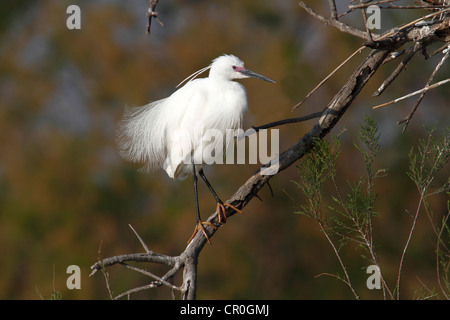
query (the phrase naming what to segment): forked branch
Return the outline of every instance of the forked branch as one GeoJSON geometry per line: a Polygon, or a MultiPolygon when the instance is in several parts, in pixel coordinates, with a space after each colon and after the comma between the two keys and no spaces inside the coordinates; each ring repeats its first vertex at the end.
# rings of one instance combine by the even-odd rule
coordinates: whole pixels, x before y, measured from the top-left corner
{"type": "Polygon", "coordinates": [[[154,19],[163,27],[165,26],[163,22],[159,19],[158,14],[155,10],[159,0],[150,0],[149,3],[147,11],[147,19],[146,34],[149,35],[150,35],[151,22],[153,18],[154,19]]]}

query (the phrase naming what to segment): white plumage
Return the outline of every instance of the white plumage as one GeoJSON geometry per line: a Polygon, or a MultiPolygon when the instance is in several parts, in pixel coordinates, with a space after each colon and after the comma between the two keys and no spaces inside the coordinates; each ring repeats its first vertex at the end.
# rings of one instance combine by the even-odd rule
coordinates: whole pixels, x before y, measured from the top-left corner
{"type": "Polygon", "coordinates": [[[204,139],[205,132],[212,129],[220,131],[225,139],[227,129],[237,129],[242,127],[242,120],[247,107],[247,97],[245,89],[241,84],[231,80],[240,78],[255,77],[272,82],[274,81],[244,69],[244,63],[233,55],[224,55],[215,59],[211,65],[203,70],[210,69],[209,77],[191,80],[167,98],[153,102],[141,107],[128,108],[120,127],[119,146],[121,155],[127,160],[146,164],[145,168],[151,170],[163,168],[171,178],[183,178],[192,173],[191,154],[198,171],[204,163],[211,163],[210,159],[204,159],[208,155],[203,152],[205,144],[218,143],[226,145],[214,149],[224,151],[231,141],[213,141],[204,139]]]}
{"type": "Polygon", "coordinates": [[[200,229],[207,240],[209,240],[202,224],[208,224],[214,227],[211,223],[201,221],[199,210],[197,190],[197,172],[205,182],[216,200],[219,217],[219,223],[226,221],[225,205],[238,212],[242,212],[232,205],[223,203],[217,195],[203,172],[203,165],[212,163],[219,156],[224,153],[232,138],[229,132],[235,129],[241,128],[243,116],[247,108],[247,97],[245,89],[241,84],[231,80],[252,77],[271,82],[275,81],[244,68],[244,63],[233,55],[224,55],[214,59],[211,65],[194,73],[183,81],[187,83],[167,98],[153,102],[141,107],[127,109],[120,127],[118,140],[120,153],[125,159],[146,164],[144,168],[148,170],[163,168],[171,178],[181,179],[192,173],[195,193],[197,217],[197,225],[191,239],[200,229]],[[200,73],[210,69],[208,78],[195,79],[200,73]],[[215,154],[204,152],[207,147],[213,149],[215,154]]]}

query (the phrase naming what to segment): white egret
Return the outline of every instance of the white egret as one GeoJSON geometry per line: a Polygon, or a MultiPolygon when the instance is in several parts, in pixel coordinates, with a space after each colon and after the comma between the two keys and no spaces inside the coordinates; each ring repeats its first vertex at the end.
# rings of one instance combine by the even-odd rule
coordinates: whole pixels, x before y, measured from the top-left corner
{"type": "MultiPolygon", "coordinates": [[[[213,60],[209,66],[194,73],[183,81],[180,85],[187,81],[185,85],[166,98],[148,104],[141,107],[127,109],[120,127],[118,140],[120,153],[127,160],[144,163],[147,170],[163,168],[172,179],[183,179],[189,174],[193,174],[193,181],[196,205],[197,223],[192,238],[198,230],[202,231],[208,241],[209,239],[202,224],[208,224],[215,228],[211,223],[203,222],[200,217],[197,188],[197,172],[204,181],[213,195],[217,204],[219,223],[226,222],[225,205],[238,212],[242,211],[227,203],[223,203],[208,181],[203,171],[203,165],[212,163],[212,156],[204,153],[205,144],[212,141],[205,141],[204,135],[210,130],[218,130],[225,138],[227,129],[241,129],[243,116],[248,107],[246,91],[241,84],[232,80],[252,77],[274,83],[273,80],[244,68],[244,62],[232,55],[223,55],[213,60]],[[209,74],[207,78],[194,79],[201,73],[209,69],[209,74]]],[[[220,150],[225,151],[231,141],[229,137],[226,141],[214,141],[216,145],[214,151],[220,150]]],[[[218,154],[213,157],[217,158],[218,154]]]]}

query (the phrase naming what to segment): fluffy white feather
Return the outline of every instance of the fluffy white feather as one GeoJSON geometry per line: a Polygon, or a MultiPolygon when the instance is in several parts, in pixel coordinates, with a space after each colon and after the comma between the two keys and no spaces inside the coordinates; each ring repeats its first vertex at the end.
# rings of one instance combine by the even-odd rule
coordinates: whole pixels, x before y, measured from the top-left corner
{"type": "Polygon", "coordinates": [[[183,178],[192,172],[191,156],[198,167],[211,162],[204,150],[206,146],[213,147],[223,153],[230,142],[225,140],[209,141],[205,138],[210,133],[221,133],[223,138],[227,138],[227,129],[236,129],[241,128],[243,115],[247,109],[247,98],[245,89],[241,84],[231,80],[251,77],[255,77],[268,81],[274,81],[245,69],[243,62],[233,55],[223,55],[214,60],[210,66],[202,69],[188,77],[189,81],[167,98],[153,102],[141,107],[127,109],[119,129],[118,141],[120,153],[128,161],[144,163],[147,169],[152,170],[159,168],[163,168],[171,178],[183,178]],[[197,75],[210,68],[209,76],[206,78],[194,79],[197,75]]]}

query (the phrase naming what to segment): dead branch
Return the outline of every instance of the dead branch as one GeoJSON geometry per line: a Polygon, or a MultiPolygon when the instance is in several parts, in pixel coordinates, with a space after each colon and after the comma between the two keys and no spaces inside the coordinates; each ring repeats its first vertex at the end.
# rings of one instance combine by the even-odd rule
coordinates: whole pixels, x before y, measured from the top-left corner
{"type": "MultiPolygon", "coordinates": [[[[449,82],[450,82],[450,78],[443,80],[436,83],[432,85],[427,85],[423,88],[401,97],[382,104],[373,107],[373,109],[375,109],[399,102],[413,96],[420,94],[424,94],[429,90],[445,84],[449,82]]],[[[401,124],[407,120],[403,121],[401,121],[397,124],[401,124]]],[[[429,78],[432,79],[432,77],[429,78]]]]}
{"type": "MultiPolygon", "coordinates": [[[[412,118],[428,90],[423,90],[420,95],[411,111],[406,118],[402,120],[398,122],[397,121],[397,125],[403,124],[404,123],[405,124],[402,130],[403,131],[405,131],[409,124],[412,118]]],[[[437,65],[433,72],[430,76],[426,84],[425,83],[425,88],[431,89],[431,83],[433,80],[437,72],[441,67],[444,63],[447,58],[448,58],[450,51],[450,45],[448,45],[445,50],[443,50],[444,54],[443,58],[441,60],[437,65]]],[[[441,81],[441,84],[444,84],[443,81],[441,81]]],[[[437,87],[438,85],[439,84],[434,85],[437,87]]]]}
{"type": "Polygon", "coordinates": [[[406,67],[407,65],[415,54],[415,53],[421,49],[420,43],[416,43],[416,44],[408,49],[404,58],[399,64],[392,74],[388,77],[373,95],[374,96],[379,96],[397,77],[406,67]]]}
{"type": "Polygon", "coordinates": [[[150,0],[149,3],[147,11],[147,15],[148,21],[147,19],[146,34],[149,35],[150,35],[150,30],[152,18],[153,18],[163,27],[165,26],[163,22],[159,19],[158,14],[155,10],[159,0],[150,0]]]}
{"type": "Polygon", "coordinates": [[[330,25],[336,28],[341,31],[358,37],[362,39],[367,40],[367,36],[366,32],[361,31],[357,29],[339,21],[336,19],[331,18],[327,18],[319,14],[314,11],[302,1],[300,1],[299,4],[306,12],[319,21],[327,25],[330,25]]]}
{"type": "Polygon", "coordinates": [[[314,92],[318,89],[330,78],[344,65],[350,60],[357,54],[362,52],[361,51],[365,48],[364,47],[360,47],[352,54],[347,58],[338,66],[327,76],[317,85],[299,102],[294,106],[293,106],[291,110],[294,111],[300,107],[314,92]]]}

